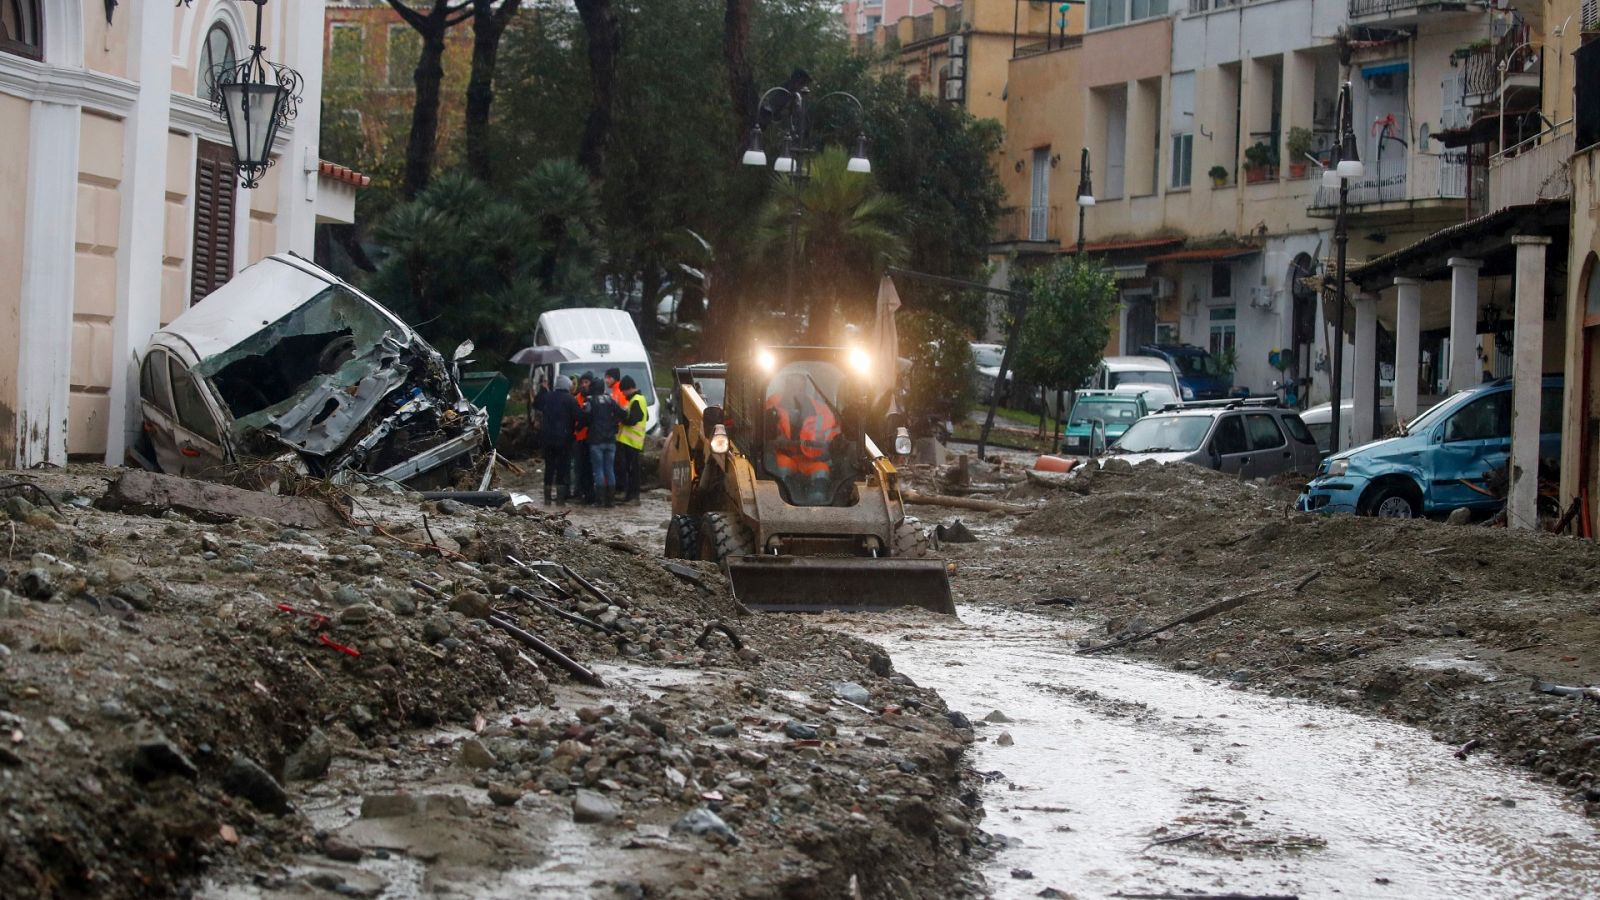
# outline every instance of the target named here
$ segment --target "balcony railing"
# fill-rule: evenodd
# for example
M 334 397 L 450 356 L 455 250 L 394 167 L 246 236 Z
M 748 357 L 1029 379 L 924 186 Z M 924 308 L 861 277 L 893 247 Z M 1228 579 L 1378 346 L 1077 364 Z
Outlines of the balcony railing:
M 1554 200 L 1571 197 L 1572 185 L 1569 162 L 1577 147 L 1569 119 L 1526 141 L 1512 146 L 1491 158 L 1489 173 L 1489 203 L 1495 209 L 1533 203 L 1540 200 Z
M 1224 9 L 1240 5 L 1246 0 L 1189 0 L 1188 10 L 1190 14 L 1195 14 Z
M 1358 206 L 1394 202 L 1441 199 L 1465 199 L 1468 192 L 1468 169 L 1464 151 L 1448 151 L 1439 155 L 1415 155 L 1407 161 L 1401 160 L 1383 165 L 1378 173 L 1349 184 L 1348 205 Z M 1338 188 L 1319 187 L 1312 208 L 1329 209 L 1338 206 Z
M 1486 4 L 1478 0 L 1349 0 L 1349 17 L 1353 20 L 1359 18 L 1392 17 L 1401 15 L 1412 16 L 1425 11 L 1458 11 L 1469 8 L 1483 8 Z
M 997 219 L 995 240 L 1002 243 L 1025 242 L 1057 243 L 1059 239 L 1058 223 L 1060 206 L 1007 207 Z

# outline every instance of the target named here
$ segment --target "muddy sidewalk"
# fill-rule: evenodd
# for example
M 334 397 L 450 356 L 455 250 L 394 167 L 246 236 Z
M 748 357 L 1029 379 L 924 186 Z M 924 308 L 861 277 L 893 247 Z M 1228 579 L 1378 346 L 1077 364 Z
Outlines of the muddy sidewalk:
M 959 799 L 965 736 L 950 727 L 938 696 L 916 687 L 873 645 L 786 617 L 743 617 L 712 566 L 667 566 L 609 528 L 561 516 L 358 494 L 349 515 L 358 527 L 298 529 L 247 516 L 204 521 L 172 511 L 95 509 L 115 471 L 88 467 L 4 475 L 0 482 L 36 485 L 3 493 L 0 571 L 0 879 L 11 896 L 156 896 L 194 890 L 216 896 L 419 895 L 453 890 L 475 895 L 706 897 L 962 895 L 979 891 L 964 866 L 980 811 Z M 590 669 L 604 686 L 583 684 L 492 620 L 506 619 Z M 555 562 L 549 584 L 510 564 L 507 557 Z M 544 599 L 542 604 L 507 592 L 514 585 Z
M 1470 525 L 1294 514 L 1292 489 L 1188 467 L 1147 467 L 1103 473 L 1066 491 L 1026 482 L 1009 487 L 1006 499 L 1042 505 L 1028 516 L 963 514 L 985 542 L 942 548 L 957 563 L 955 590 L 959 601 L 1023 608 L 1066 622 L 1090 621 L 1097 629 L 1081 641 L 1088 647 L 1129 636 L 1229 597 L 1251 594 L 1235 608 L 1114 650 L 1226 681 L 1237 689 L 1303 697 L 1376 714 L 1424 728 L 1448 745 L 1439 752 L 1493 753 L 1551 779 L 1597 810 L 1600 797 L 1600 709 L 1591 698 L 1540 694 L 1534 682 L 1584 686 L 1600 681 L 1600 546 L 1570 538 Z M 1297 592 L 1293 586 L 1311 574 L 1318 576 Z

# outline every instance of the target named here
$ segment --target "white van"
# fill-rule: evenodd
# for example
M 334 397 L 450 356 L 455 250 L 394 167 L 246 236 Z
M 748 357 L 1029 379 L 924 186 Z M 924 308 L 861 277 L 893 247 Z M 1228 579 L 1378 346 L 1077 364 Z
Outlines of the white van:
M 620 369 L 622 375 L 632 377 L 647 404 L 646 432 L 653 433 L 659 424 L 659 403 L 653 384 L 653 374 L 647 354 L 630 315 L 624 310 L 600 308 L 570 308 L 545 312 L 539 318 L 534 336 L 534 345 L 559 346 L 573 355 L 570 361 L 544 367 L 547 380 L 552 383 L 556 375 L 568 375 L 575 383 L 584 372 L 591 372 L 598 380 L 610 368 Z

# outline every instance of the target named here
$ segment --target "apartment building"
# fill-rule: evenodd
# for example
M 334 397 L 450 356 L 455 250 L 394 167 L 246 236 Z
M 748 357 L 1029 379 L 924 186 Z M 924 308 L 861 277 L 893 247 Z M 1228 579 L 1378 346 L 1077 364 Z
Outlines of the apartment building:
M 853 36 L 871 33 L 882 24 L 897 22 L 900 18 L 927 15 L 934 7 L 951 5 L 950 0 L 843 0 L 840 10 L 846 33 Z
M 133 359 L 152 333 L 248 264 L 277 251 L 312 254 L 316 223 L 351 220 L 359 177 L 318 157 L 322 0 L 278 0 L 265 7 L 260 35 L 269 59 L 294 67 L 304 79 L 298 117 L 278 131 L 273 148 L 276 163 L 251 191 L 238 186 L 228 130 L 211 106 L 212 67 L 246 58 L 255 33 L 255 6 L 222 0 L 96 4 L 61 0 L 7 0 L 0 21 L 0 184 L 0 309 L 0 466 L 62 464 L 72 456 L 122 464 L 127 440 L 139 427 Z

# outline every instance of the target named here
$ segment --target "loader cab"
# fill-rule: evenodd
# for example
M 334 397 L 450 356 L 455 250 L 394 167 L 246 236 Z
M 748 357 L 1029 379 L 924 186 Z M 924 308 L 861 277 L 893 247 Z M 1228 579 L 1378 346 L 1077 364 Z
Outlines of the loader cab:
M 734 442 L 754 464 L 758 479 L 775 482 L 784 501 L 796 507 L 846 507 L 856 504 L 856 482 L 869 470 L 864 429 L 873 391 L 868 364 L 861 352 L 835 348 L 761 349 L 750 358 L 735 364 L 728 380 L 724 412 Z

